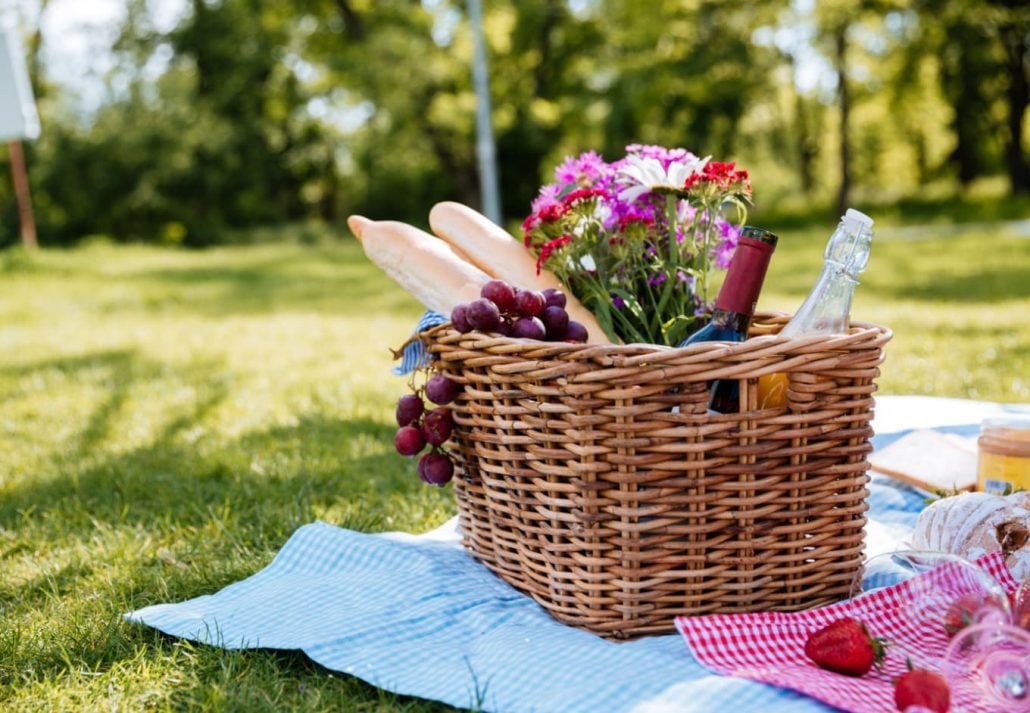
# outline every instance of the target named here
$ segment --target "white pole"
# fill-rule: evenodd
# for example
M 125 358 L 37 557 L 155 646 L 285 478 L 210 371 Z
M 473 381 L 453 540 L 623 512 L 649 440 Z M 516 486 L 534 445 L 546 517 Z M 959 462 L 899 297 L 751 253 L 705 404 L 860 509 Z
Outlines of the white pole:
M 477 97 L 476 128 L 477 137 L 476 148 L 479 170 L 480 187 L 484 214 L 494 222 L 500 225 L 502 221 L 495 146 L 492 128 L 490 91 L 486 50 L 482 24 L 482 6 L 480 0 L 469 0 L 468 7 L 474 46 L 473 75 L 474 86 Z

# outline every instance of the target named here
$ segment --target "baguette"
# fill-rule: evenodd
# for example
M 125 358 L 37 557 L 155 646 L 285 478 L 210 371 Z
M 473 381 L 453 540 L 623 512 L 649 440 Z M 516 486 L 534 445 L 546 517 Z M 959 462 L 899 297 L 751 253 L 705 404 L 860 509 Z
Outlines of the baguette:
M 454 202 L 440 202 L 432 208 L 428 218 L 433 232 L 456 249 L 474 265 L 494 277 L 520 288 L 539 290 L 550 288 L 561 290 L 567 297 L 566 309 L 570 318 L 583 324 L 588 334 L 588 343 L 601 344 L 610 342 L 592 313 L 588 310 L 567 290 L 553 273 L 543 268 L 538 275 L 535 261 L 528 251 L 515 239 L 500 227 L 478 212 L 462 204 Z
M 389 221 L 374 221 L 355 215 L 348 218 L 347 223 L 360 242 L 367 257 L 404 289 L 428 308 L 448 316 L 456 305 L 479 298 L 482 286 L 492 277 L 455 254 L 446 243 L 419 229 L 401 222 Z

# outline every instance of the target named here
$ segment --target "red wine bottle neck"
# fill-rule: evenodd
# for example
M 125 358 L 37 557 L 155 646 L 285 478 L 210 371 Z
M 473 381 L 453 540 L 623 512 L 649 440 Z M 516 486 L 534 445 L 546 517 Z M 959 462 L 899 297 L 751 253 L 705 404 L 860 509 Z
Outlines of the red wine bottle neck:
M 748 237 L 746 233 L 740 238 L 724 282 L 718 294 L 714 310 L 742 314 L 749 318 L 753 315 L 755 308 L 775 245 L 775 236 L 764 231 L 772 240 Z

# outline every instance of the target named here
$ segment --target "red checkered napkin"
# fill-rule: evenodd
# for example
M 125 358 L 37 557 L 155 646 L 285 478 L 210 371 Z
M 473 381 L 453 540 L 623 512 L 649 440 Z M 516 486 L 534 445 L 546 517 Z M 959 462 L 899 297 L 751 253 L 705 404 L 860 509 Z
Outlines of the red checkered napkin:
M 927 591 L 938 592 L 943 603 L 976 589 L 958 566 L 947 563 L 917 577 L 856 599 L 798 613 L 764 613 L 678 617 L 675 623 L 698 661 L 717 673 L 738 676 L 798 691 L 841 709 L 858 712 L 895 710 L 892 680 L 906 672 L 906 655 L 916 666 L 940 671 L 948 637 L 941 624 L 941 608 L 934 609 L 934 602 L 928 600 Z M 853 616 L 866 624 L 870 632 L 891 642 L 884 665 L 857 679 L 820 669 L 803 654 L 808 634 L 844 616 Z M 952 711 L 998 711 L 997 707 L 983 701 L 972 684 L 951 682 Z M 1018 586 L 999 552 L 981 558 L 977 563 L 1004 587 L 1010 595 Z M 915 609 L 927 613 L 925 618 L 912 614 Z

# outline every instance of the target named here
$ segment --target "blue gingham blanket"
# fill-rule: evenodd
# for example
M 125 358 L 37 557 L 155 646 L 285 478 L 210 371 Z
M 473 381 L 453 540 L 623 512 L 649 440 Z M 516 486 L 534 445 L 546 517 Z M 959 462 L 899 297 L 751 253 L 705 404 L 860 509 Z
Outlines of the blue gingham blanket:
M 173 604 L 159 604 L 126 614 L 127 618 L 176 636 L 231 649 L 251 647 L 300 650 L 327 668 L 354 676 L 393 692 L 442 701 L 458 707 L 507 713 L 564 711 L 658 713 L 708 711 L 732 707 L 735 712 L 758 711 L 769 713 L 829 710 L 826 706 L 801 694 L 750 681 L 714 675 L 694 660 L 677 634 L 617 643 L 559 624 L 530 599 L 498 579 L 461 549 L 453 521 L 426 537 L 394 533 L 367 535 L 318 522 L 299 528 L 265 569 L 216 593 Z M 877 476 L 870 485 L 869 538 L 897 546 L 911 530 L 926 495 L 888 478 Z M 940 430 L 975 436 L 978 420 Z M 881 447 L 901 434 L 878 435 L 873 445 Z

